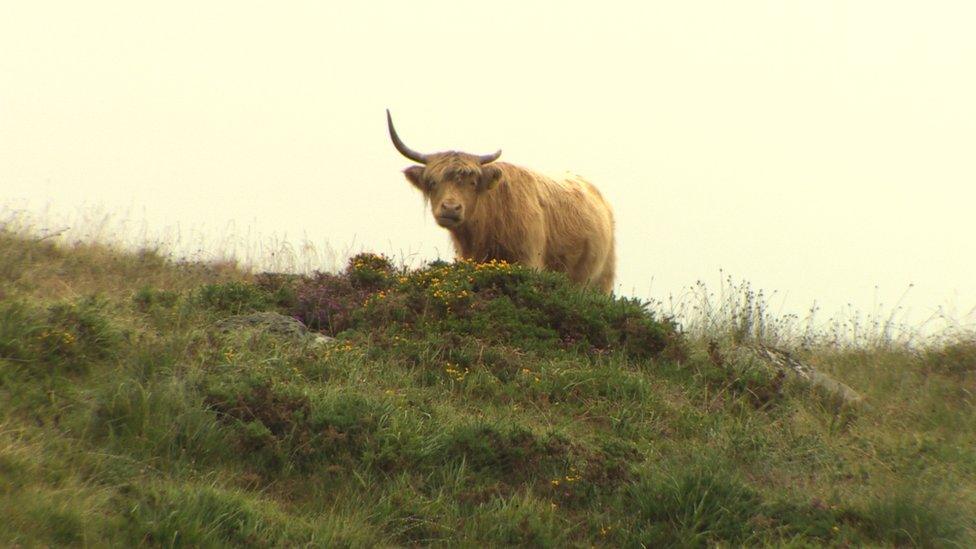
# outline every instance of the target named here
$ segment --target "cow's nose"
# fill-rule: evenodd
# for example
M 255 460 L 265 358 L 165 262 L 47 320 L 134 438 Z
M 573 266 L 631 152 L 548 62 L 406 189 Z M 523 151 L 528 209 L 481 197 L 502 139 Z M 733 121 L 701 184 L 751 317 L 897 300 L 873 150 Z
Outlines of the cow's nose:
M 462 208 L 461 204 L 456 202 L 444 202 L 441 206 L 442 213 L 456 215 L 460 213 Z

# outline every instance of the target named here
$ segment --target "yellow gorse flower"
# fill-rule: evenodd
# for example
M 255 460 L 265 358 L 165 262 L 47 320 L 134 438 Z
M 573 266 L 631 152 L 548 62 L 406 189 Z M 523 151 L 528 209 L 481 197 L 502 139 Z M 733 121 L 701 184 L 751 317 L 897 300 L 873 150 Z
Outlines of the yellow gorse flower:
M 40 335 L 41 339 L 53 344 L 57 345 L 70 346 L 76 342 L 76 338 L 74 334 L 70 332 L 61 330 L 53 332 L 47 330 L 43 330 Z
M 445 372 L 455 380 L 459 382 L 464 380 L 464 378 L 469 374 L 469 368 L 464 368 L 463 370 L 459 369 L 458 365 L 452 363 L 448 363 L 445 368 Z

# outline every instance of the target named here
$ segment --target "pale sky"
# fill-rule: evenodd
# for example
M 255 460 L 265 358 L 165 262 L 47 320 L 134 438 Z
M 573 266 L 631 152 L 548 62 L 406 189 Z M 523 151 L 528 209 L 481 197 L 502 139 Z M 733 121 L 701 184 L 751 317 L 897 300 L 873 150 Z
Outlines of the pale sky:
M 868 313 L 878 302 L 893 303 L 914 283 L 904 303 L 918 319 L 945 305 L 965 314 L 976 305 L 976 31 L 976 2 L 871 0 L 652 2 L 413 1 L 409 2 L 159 2 L 5 2 L 0 11 L 0 207 L 70 211 L 96 206 L 117 216 L 134 216 L 153 231 L 176 226 L 185 231 L 238 231 L 258 239 L 273 235 L 327 243 L 339 250 L 368 250 L 424 258 L 451 256 L 447 233 L 433 222 L 418 193 L 399 172 L 410 163 L 395 152 L 386 134 L 384 108 L 390 108 L 405 143 L 423 152 L 456 149 L 482 154 L 502 148 L 504 160 L 542 171 L 572 170 L 597 184 L 616 210 L 619 292 L 662 299 L 702 279 L 714 287 L 720 270 L 780 295 L 785 312 L 803 312 L 816 299 L 828 315 L 848 303 Z

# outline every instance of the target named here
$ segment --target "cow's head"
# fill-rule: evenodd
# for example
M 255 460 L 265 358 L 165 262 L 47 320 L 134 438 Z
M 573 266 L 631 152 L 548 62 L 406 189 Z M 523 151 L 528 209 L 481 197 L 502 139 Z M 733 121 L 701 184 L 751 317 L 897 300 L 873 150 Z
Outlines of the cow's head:
M 496 187 L 502 174 L 501 168 L 490 164 L 501 156 L 500 150 L 493 154 L 479 156 L 456 151 L 426 154 L 419 153 L 407 147 L 400 139 L 395 131 L 389 111 L 387 110 L 388 125 L 391 139 L 398 151 L 406 157 L 420 164 L 409 167 L 403 171 L 408 181 L 423 192 L 430 202 L 432 213 L 437 223 L 443 227 L 450 229 L 458 228 L 475 213 L 480 195 Z

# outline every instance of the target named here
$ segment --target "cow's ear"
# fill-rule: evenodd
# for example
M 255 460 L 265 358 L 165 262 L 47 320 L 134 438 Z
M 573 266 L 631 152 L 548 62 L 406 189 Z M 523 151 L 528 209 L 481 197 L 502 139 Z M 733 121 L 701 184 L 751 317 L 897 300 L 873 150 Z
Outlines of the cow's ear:
M 502 170 L 498 167 L 490 164 L 482 167 L 481 182 L 481 187 L 486 190 L 490 190 L 496 187 L 502 176 Z
M 423 180 L 424 167 L 419 165 L 414 165 L 405 169 L 404 172 L 406 179 L 417 188 L 423 192 L 427 192 L 427 187 Z

